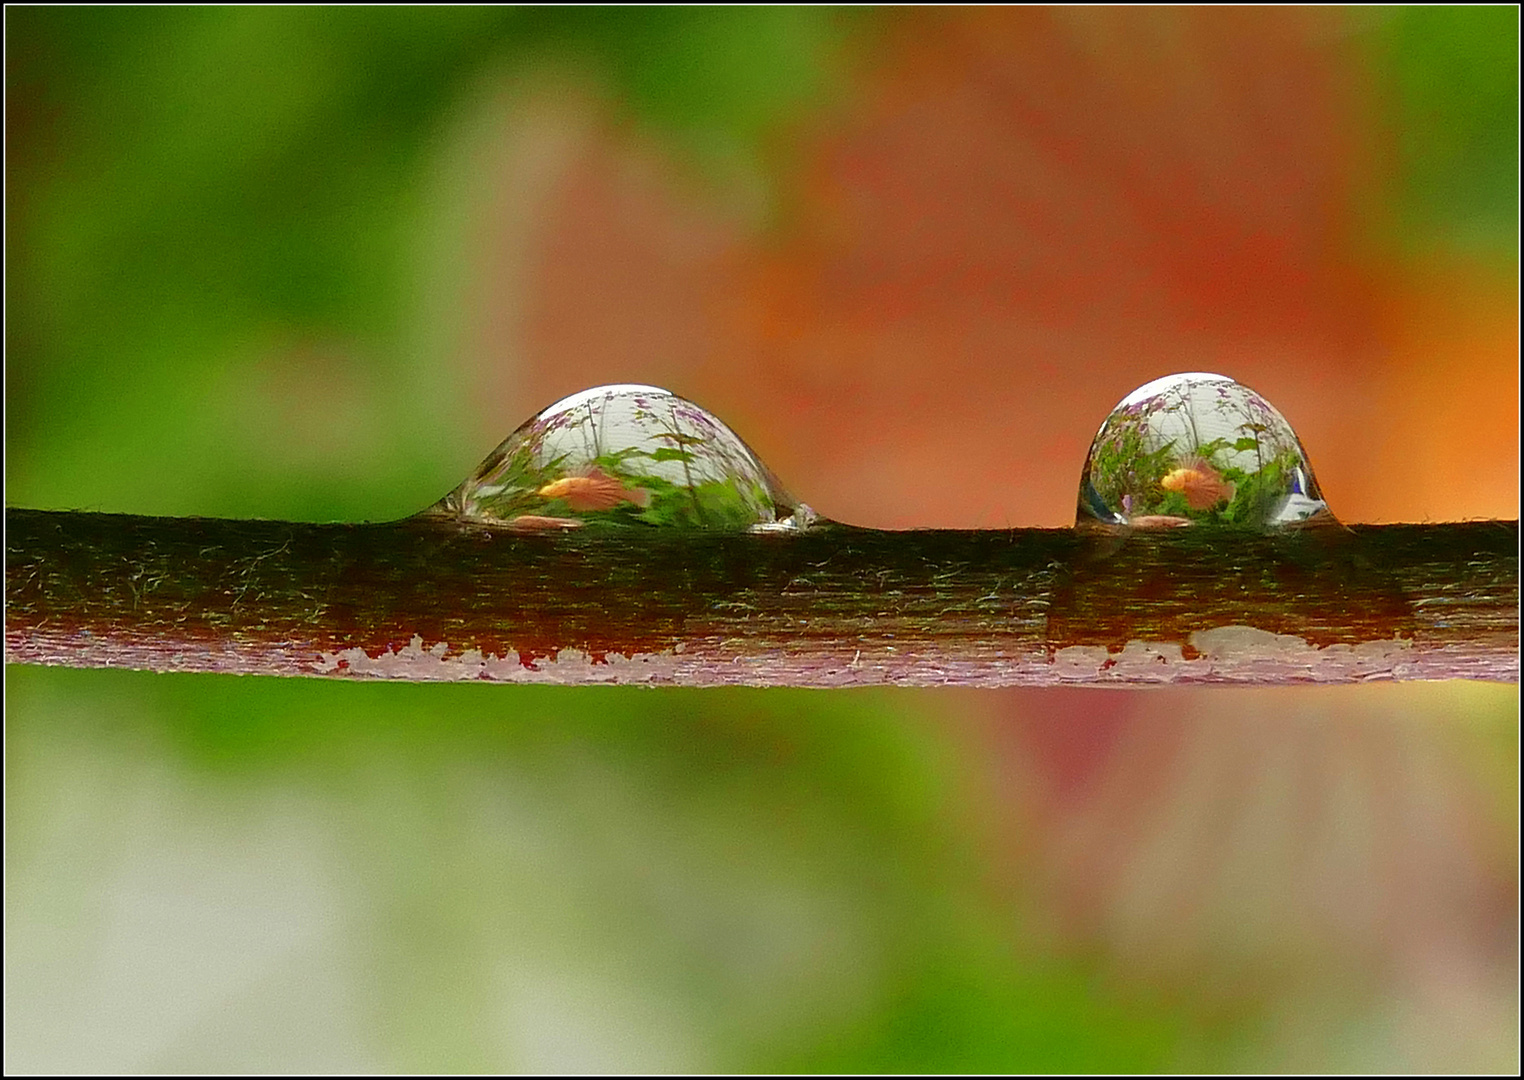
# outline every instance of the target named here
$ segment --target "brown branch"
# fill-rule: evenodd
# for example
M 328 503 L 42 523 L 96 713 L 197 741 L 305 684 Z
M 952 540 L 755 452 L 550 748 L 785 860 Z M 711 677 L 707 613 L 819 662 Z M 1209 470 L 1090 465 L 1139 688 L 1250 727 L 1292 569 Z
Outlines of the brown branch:
M 640 532 L 521 535 L 419 520 L 379 525 L 329 525 L 7 510 L 5 639 L 8 662 L 184 671 L 583 683 L 732 684 L 812 686 L 1347 682 L 1378 678 L 1518 680 L 1518 522 L 1320 528 L 1273 536 L 1193 529 L 1102 536 L 1057 530 L 884 532 L 829 525 L 798 536 Z

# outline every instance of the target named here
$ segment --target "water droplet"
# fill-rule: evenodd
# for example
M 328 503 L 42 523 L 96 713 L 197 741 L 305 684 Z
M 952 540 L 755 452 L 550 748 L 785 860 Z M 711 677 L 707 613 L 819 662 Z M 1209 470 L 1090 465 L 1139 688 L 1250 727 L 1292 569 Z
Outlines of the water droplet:
M 1144 528 L 1213 525 L 1274 529 L 1334 521 L 1316 483 L 1308 457 L 1287 420 L 1259 394 L 1223 375 L 1184 372 L 1155 380 L 1130 393 L 1107 417 L 1091 446 L 1081 477 L 1077 523 Z
M 817 520 L 811 509 L 790 498 L 773 475 L 731 429 L 707 411 L 667 391 L 649 385 L 623 384 L 591 388 L 558 401 L 523 424 L 492 452 L 472 476 L 423 514 L 548 533 L 593 524 L 790 532 Z

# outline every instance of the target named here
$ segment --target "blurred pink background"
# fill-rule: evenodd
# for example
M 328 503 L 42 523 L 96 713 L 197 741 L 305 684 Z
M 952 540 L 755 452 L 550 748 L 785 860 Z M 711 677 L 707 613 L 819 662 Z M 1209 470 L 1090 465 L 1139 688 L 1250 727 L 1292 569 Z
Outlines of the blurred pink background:
M 505 212 L 481 236 L 484 275 L 465 348 L 490 394 L 477 433 L 484 449 L 545 403 L 598 382 L 651 381 L 707 405 L 744 435 L 798 497 L 834 519 L 881 528 L 1063 526 L 1073 523 L 1076 479 L 1091 437 L 1112 406 L 1134 387 L 1171 370 L 1221 371 L 1261 391 L 1298 429 L 1334 512 L 1350 523 L 1518 517 L 1518 320 L 1516 263 L 1441 251 L 1416 258 L 1385 246 L 1371 224 L 1391 150 L 1369 116 L 1373 91 L 1330 10 L 967 9 L 905 12 L 841 106 L 788 134 L 782 152 L 802 160 L 770 206 L 743 182 L 707 186 L 584 96 L 555 89 L 515 97 L 502 206 L 521 206 L 528 191 L 544 213 L 533 227 Z M 991 770 L 986 779 L 1009 814 L 991 872 L 1043 897 L 1057 936 L 1108 951 L 1121 978 L 1213 996 L 1288 991 L 1257 1067 L 1324 1069 L 1348 995 L 1381 1000 L 1344 1065 L 1441 1068 L 1514 1059 L 1517 832 L 1498 828 L 1499 799 L 1518 801 L 1509 784 L 1478 790 L 1477 768 L 1497 747 L 1438 730 L 1466 693 L 1459 687 L 1318 690 L 1002 693 L 943 698 Z
M 603 382 L 654 382 L 710 408 L 748 441 L 795 495 L 832 519 L 883 528 L 1069 526 L 1085 449 L 1115 402 L 1169 371 L 1220 371 L 1260 391 L 1298 430 L 1332 510 L 1348 523 L 1518 517 L 1517 237 L 1480 247 L 1403 233 L 1390 207 L 1404 145 L 1368 41 L 1374 8 L 894 8 L 802 39 L 844 50 L 803 64 L 831 84 L 794 102 L 760 151 L 700 132 L 687 143 L 620 98 L 617 79 L 510 26 L 498 46 L 415 8 L 385 36 L 369 16 L 317 33 L 337 9 L 196 9 L 183 23 L 147 15 L 93 84 L 95 24 L 76 24 L 75 66 L 55 81 L 48 43 L 75 15 L 35 15 L 9 134 L 19 167 L 7 191 L 21 254 L 12 301 L 8 480 L 22 505 L 155 513 L 382 519 L 410 514 L 449 490 L 526 417 L 562 396 Z M 829 747 L 858 737 L 831 717 L 860 706 L 878 731 L 915 730 L 969 789 L 923 796 L 981 856 L 965 873 L 989 894 L 1000 978 L 1078 955 L 1110 981 L 1076 996 L 1129 1001 L 1226 1032 L 1221 1047 L 1170 1046 L 1178 1064 L 1277 1072 L 1518 1070 L 1518 687 L 1458 683 L 1242 690 L 610 695 L 409 695 L 442 687 L 284 686 L 28 670 L 31 690 L 8 719 L 8 788 L 32 824 L 19 923 L 30 960 L 6 968 L 35 1060 L 109 1072 L 255 1060 L 274 1030 L 307 1068 L 365 1072 L 464 1060 L 461 1072 L 592 1060 L 573 1042 L 619 1011 L 565 983 L 570 948 L 523 913 L 542 903 L 591 964 L 609 964 L 608 909 L 545 886 L 579 880 L 599 899 L 649 892 L 652 913 L 614 928 L 659 952 L 662 927 L 703 923 L 692 970 L 724 975 L 673 1028 L 720 1034 L 871 1014 L 899 1023 L 896 972 L 872 970 L 873 918 L 911 923 L 906 941 L 959 905 L 848 892 L 853 866 L 768 879 L 773 833 L 809 830 L 799 763 L 745 740 L 771 709 Z M 416 193 L 377 79 L 407 100 L 413 84 L 389 75 L 428 55 L 437 69 Z M 332 951 L 281 954 L 280 935 L 318 932 L 290 881 L 322 880 L 358 849 Z M 670 768 L 740 776 L 689 802 L 611 734 L 624 717 L 655 745 L 705 751 Z M 609 981 L 629 1001 L 669 1005 L 687 959 L 667 955 Z M 261 848 L 236 785 L 230 811 L 202 799 L 232 775 L 301 840 Z M 522 748 L 461 742 L 463 732 L 541 731 L 574 765 L 563 774 Z M 347 1050 L 314 1005 L 350 1007 L 370 994 L 390 1003 Z M 695 1072 L 746 1060 L 689 1053 L 638 1009 L 627 1031 Z M 175 739 L 211 738 L 213 767 L 160 752 L 142 732 L 160 716 Z M 472 1024 L 552 1053 L 469 1057 Z M 312 733 L 335 750 L 298 778 L 279 749 Z M 223 1007 L 242 957 L 285 971 Z M 510 996 L 460 979 L 471 961 L 521 978 Z M 904 843 L 880 853 L 903 864 L 963 856 Z M 110 102 L 146 137 L 119 147 Z M 174 201 L 164 204 L 157 167 L 182 167 Z M 361 98 L 332 113 L 327 77 Z M 513 952 L 542 934 L 543 971 Z M 780 811 L 745 795 L 781 781 Z M 365 1057 L 392 1037 L 417 1056 Z M 606 729 L 574 722 L 630 703 Z M 559 985 L 578 1024 L 554 1026 Z M 182 66 L 141 62 L 169 41 Z M 658 74 L 702 63 L 679 48 Z M 345 258 L 377 252 L 373 281 Z M 528 809 L 492 816 L 505 791 Z M 818 894 L 831 918 L 799 916 Z M 984 1024 L 973 992 L 961 1023 Z
M 905 13 L 845 104 L 789 134 L 786 150 L 804 162 L 761 221 L 745 190 L 717 194 L 584 96 L 553 86 L 517 99 L 501 205 L 520 208 L 527 186 L 544 212 L 531 228 L 505 212 L 481 234 L 482 280 L 465 352 L 490 387 L 479 435 L 484 448 L 552 399 L 604 381 L 660 384 L 714 409 L 750 440 L 796 494 L 829 517 L 887 528 L 1070 525 L 1076 482 L 1089 440 L 1111 407 L 1134 387 L 1171 370 L 1218 370 L 1263 392 L 1299 430 L 1335 513 L 1357 523 L 1518 516 L 1516 267 L 1453 256 L 1411 260 L 1373 245 L 1360 227 L 1379 182 L 1383 148 L 1362 111 L 1368 91 L 1329 11 L 971 9 Z M 521 149 L 537 139 L 532 167 Z

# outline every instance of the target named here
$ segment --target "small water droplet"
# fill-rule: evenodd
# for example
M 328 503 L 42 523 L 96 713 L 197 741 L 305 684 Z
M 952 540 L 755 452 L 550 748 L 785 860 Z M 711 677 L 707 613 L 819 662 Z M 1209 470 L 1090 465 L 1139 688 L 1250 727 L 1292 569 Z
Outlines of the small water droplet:
M 1081 476 L 1077 524 L 1142 528 L 1217 525 L 1271 530 L 1334 521 L 1319 491 L 1308 457 L 1287 420 L 1259 394 L 1223 375 L 1184 372 L 1155 380 L 1130 393 L 1108 416 L 1093 441 Z
M 809 526 L 817 517 L 808 507 L 792 499 L 746 444 L 713 414 L 665 390 L 635 383 L 596 387 L 562 399 L 531 418 L 501 443 L 466 481 L 423 514 L 501 526 L 529 532 L 551 532 L 594 524 L 788 532 Z

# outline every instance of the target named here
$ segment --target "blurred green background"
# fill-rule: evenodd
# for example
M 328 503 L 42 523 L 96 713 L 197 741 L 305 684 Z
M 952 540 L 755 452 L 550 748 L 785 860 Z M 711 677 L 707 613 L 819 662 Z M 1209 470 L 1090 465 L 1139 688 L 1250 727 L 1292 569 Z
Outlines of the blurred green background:
M 6 667 L 6 1071 L 822 1071 L 1513 1070 L 1517 1068 L 1517 688 L 1469 685 L 1160 693 L 715 692 L 383 685 Z M 722 260 L 831 242 L 818 214 L 821 171 L 839 159 L 875 179 L 842 145 L 881 107 L 914 128 L 914 79 L 980 86 L 981 55 L 1105 56 L 1104 37 L 1080 12 L 1002 35 L 1006 16 L 812 8 L 662 9 L 35 8 L 7 8 L 6 505 L 316 520 L 393 519 L 434 501 L 577 368 L 531 326 L 500 349 L 480 325 L 552 293 L 590 322 L 614 300 L 593 279 L 544 269 L 570 235 L 555 220 L 600 220 L 555 148 L 603 140 L 675 168 L 677 203 L 723 222 Z M 1517 10 L 1407 8 L 1307 17 L 1263 50 L 1301 48 L 1336 75 L 1322 91 L 1351 105 L 1337 234 L 1357 258 L 1405 267 L 1460 263 L 1517 287 Z M 790 459 L 789 378 L 701 355 L 689 373 L 809 502 L 834 462 Z M 1169 72 L 1257 31 L 1221 21 L 1192 37 L 1163 22 L 1136 47 Z M 708 232 L 654 215 L 653 242 L 704 247 Z M 1127 384 L 1073 419 L 1081 443 Z M 918 40 L 974 42 L 925 59 Z M 1223 108 L 1275 114 L 1276 98 Z M 779 394 L 744 412 L 753 386 Z

